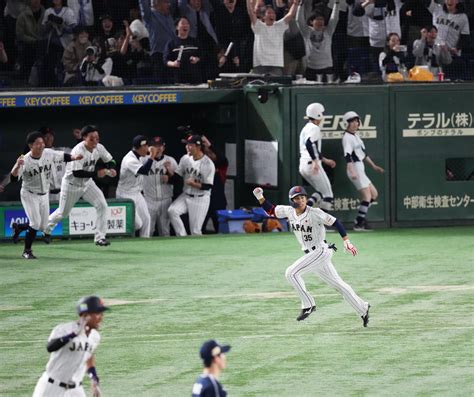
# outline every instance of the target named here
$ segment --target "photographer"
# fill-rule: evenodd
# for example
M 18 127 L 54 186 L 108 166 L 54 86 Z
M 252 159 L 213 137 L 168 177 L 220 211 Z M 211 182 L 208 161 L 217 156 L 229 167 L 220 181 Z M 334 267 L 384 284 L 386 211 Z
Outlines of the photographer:
M 86 55 L 81 63 L 80 70 L 85 82 L 85 85 L 99 85 L 103 78 L 110 75 L 113 67 L 113 60 L 109 57 L 106 58 L 100 55 L 102 52 L 98 46 L 93 45 L 86 49 Z

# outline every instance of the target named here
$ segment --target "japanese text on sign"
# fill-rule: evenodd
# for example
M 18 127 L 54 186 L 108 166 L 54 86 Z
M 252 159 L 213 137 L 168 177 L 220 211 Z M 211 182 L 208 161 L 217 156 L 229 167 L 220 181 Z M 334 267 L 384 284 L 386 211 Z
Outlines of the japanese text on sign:
M 403 137 L 445 137 L 466 136 L 470 136 L 474 135 L 473 120 L 473 115 L 469 112 L 454 112 L 450 114 L 443 112 L 441 113 L 409 113 L 408 118 L 408 128 L 403 130 Z
M 467 194 L 459 196 L 447 195 L 423 195 L 405 196 L 403 200 L 403 204 L 406 209 L 423 209 L 446 208 L 468 207 L 470 204 L 474 203 L 474 198 Z

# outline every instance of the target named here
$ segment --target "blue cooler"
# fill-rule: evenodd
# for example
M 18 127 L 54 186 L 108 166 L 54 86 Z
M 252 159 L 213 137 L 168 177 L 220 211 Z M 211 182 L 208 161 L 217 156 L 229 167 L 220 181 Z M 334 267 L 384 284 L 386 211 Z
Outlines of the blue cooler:
M 253 214 L 240 209 L 236 209 L 232 210 L 217 210 L 218 220 L 218 233 L 245 233 L 243 227 L 244 221 L 253 219 Z

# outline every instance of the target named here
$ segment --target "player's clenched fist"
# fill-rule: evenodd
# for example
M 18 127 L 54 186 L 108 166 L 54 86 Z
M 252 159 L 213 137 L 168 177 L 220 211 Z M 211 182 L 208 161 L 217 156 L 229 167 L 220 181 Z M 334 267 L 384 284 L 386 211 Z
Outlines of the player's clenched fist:
M 259 199 L 259 201 L 264 198 L 263 193 L 263 189 L 260 187 L 258 187 L 253 190 L 253 194 L 258 201 Z
M 350 253 L 354 256 L 356 256 L 358 252 L 356 248 L 350 241 L 351 240 L 346 239 L 345 241 L 344 239 L 344 249 L 348 252 Z

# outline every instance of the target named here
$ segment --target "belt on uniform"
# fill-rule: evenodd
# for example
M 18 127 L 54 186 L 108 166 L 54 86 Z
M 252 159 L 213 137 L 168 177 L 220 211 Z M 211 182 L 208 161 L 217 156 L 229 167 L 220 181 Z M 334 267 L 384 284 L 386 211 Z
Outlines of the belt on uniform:
M 82 382 L 81 381 L 78 385 L 75 383 L 66 383 L 54 380 L 55 379 L 49 378 L 48 381 L 49 383 L 58 385 L 58 386 L 63 388 L 67 390 L 76 388 L 77 386 L 81 386 L 82 384 Z
M 309 249 L 304 250 L 304 253 L 308 254 L 311 250 L 312 251 L 316 250 L 316 246 L 314 246 Z
M 194 197 L 192 198 L 197 197 L 202 197 L 205 195 L 203 194 L 197 195 L 187 193 L 185 194 L 189 196 L 190 197 Z
M 51 189 L 49 193 L 52 194 L 56 194 L 60 193 L 60 189 Z
M 28 190 L 29 193 L 38 195 L 42 196 L 47 194 L 45 193 L 41 193 L 35 192 Z

